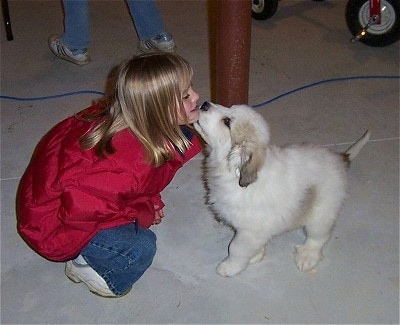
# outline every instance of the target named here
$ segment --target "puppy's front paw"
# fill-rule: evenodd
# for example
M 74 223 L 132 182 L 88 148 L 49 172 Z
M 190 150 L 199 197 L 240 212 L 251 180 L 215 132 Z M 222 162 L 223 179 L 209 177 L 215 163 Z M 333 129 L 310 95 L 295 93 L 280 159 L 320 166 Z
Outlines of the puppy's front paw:
M 244 265 L 235 261 L 232 261 L 229 257 L 223 261 L 218 265 L 217 269 L 217 273 L 222 276 L 225 277 L 232 277 L 236 275 L 242 271 L 246 268 L 247 264 Z
M 301 245 L 296 247 L 297 251 L 296 258 L 296 263 L 300 271 L 306 272 L 311 270 L 312 269 L 323 259 L 323 256 L 320 249 L 313 249 L 309 248 L 304 245 Z

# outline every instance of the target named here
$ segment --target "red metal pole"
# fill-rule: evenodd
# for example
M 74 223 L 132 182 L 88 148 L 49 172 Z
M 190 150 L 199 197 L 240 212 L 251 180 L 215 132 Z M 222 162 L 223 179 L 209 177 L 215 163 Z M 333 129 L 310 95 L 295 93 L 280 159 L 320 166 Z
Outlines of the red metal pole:
M 217 34 L 216 47 L 216 102 L 225 106 L 230 106 L 234 104 L 248 104 L 249 77 L 251 34 L 251 8 L 252 0 L 218 0 L 218 6 Z

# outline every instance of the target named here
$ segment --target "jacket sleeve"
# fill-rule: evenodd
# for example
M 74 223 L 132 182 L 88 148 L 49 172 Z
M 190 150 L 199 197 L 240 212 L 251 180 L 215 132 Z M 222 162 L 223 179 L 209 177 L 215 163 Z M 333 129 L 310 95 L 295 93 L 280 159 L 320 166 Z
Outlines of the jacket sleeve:
M 161 194 L 159 194 L 151 198 L 151 201 L 153 205 L 155 208 L 155 210 L 159 210 L 163 209 L 165 205 L 163 201 L 162 202 Z

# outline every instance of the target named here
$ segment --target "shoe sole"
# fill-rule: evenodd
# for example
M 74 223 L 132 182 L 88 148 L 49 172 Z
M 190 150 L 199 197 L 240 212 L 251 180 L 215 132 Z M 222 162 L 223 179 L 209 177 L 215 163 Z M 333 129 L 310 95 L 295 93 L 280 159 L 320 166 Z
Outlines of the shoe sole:
M 57 57 L 70 62 L 77 65 L 81 66 L 86 65 L 90 62 L 90 59 L 83 61 L 77 61 L 72 59 L 72 58 L 65 56 L 63 56 L 55 52 L 51 49 L 51 52 Z
M 81 61 L 77 61 L 64 57 L 56 55 L 58 56 L 58 57 L 70 62 L 80 66 L 86 65 L 90 62 L 90 58 L 89 60 Z

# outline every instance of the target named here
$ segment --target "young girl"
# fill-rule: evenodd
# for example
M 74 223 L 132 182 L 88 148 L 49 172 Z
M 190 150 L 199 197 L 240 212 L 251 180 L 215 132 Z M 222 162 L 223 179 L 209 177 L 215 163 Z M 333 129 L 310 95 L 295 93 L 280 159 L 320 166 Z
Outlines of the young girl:
M 19 233 L 29 246 L 39 254 L 51 261 L 66 262 L 65 275 L 74 282 L 84 282 L 92 293 L 105 297 L 118 297 L 126 294 L 151 264 L 156 250 L 156 237 L 149 227 L 162 221 L 164 205 L 160 193 L 170 182 L 178 169 L 201 150 L 201 145 L 189 125 L 198 119 L 198 95 L 192 88 L 191 83 L 193 71 L 189 64 L 178 55 L 169 53 L 156 53 L 136 57 L 119 67 L 114 96 L 109 105 L 95 105 L 59 123 L 44 136 L 37 146 L 30 163 L 21 180 L 17 196 L 17 225 Z

